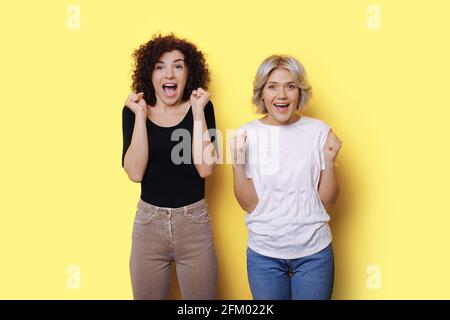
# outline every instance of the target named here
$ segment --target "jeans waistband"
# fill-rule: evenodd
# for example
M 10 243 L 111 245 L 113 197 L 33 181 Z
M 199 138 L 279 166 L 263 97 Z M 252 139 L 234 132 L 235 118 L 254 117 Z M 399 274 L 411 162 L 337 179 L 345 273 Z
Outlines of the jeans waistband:
M 183 213 L 187 213 L 188 211 L 192 211 L 198 209 L 202 207 L 207 208 L 207 204 L 205 199 L 202 199 L 194 203 L 181 207 L 176 208 L 164 207 L 160 207 L 150 204 L 146 202 L 140 198 L 138 202 L 137 207 L 145 211 L 158 213 L 161 212 L 168 212 L 172 214 Z

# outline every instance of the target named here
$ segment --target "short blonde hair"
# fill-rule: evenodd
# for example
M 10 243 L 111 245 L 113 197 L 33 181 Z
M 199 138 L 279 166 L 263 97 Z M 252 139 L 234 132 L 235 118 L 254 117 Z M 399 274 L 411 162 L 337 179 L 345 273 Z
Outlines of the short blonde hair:
M 266 84 L 271 72 L 276 69 L 281 68 L 287 69 L 292 75 L 295 83 L 300 91 L 300 97 L 297 109 L 303 108 L 305 106 L 312 96 L 312 89 L 308 81 L 307 82 L 306 72 L 302 64 L 295 58 L 289 55 L 272 55 L 264 60 L 259 67 L 253 84 L 253 93 L 252 102 L 257 108 L 256 113 L 266 114 L 268 112 L 262 99 L 262 94 L 264 87 Z

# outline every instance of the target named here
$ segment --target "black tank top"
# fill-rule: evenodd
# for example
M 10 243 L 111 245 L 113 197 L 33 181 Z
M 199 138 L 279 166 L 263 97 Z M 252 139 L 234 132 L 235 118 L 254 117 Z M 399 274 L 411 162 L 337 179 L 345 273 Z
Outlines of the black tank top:
M 141 183 L 141 199 L 155 206 L 175 208 L 184 206 L 198 201 L 204 198 L 205 188 L 204 180 L 198 173 L 192 159 L 192 154 L 189 162 L 177 164 L 173 163 L 171 156 L 173 148 L 181 143 L 183 137 L 178 134 L 171 135 L 177 129 L 184 129 L 188 131 L 190 139 L 193 135 L 193 116 L 192 109 L 190 108 L 181 122 L 175 126 L 171 127 L 160 127 L 147 118 L 146 124 L 148 137 L 149 151 L 149 161 Z M 135 117 L 134 113 L 129 108 L 125 106 L 122 112 L 123 146 L 122 159 L 122 168 L 124 164 L 124 156 L 130 145 L 133 132 Z M 218 151 L 215 136 L 215 120 L 213 104 L 209 101 L 204 110 L 206 124 L 208 129 L 213 129 L 210 133 L 211 139 Z M 183 153 L 179 145 L 176 149 L 182 157 Z M 176 131 L 180 134 L 180 130 Z M 192 142 L 188 145 L 192 146 Z

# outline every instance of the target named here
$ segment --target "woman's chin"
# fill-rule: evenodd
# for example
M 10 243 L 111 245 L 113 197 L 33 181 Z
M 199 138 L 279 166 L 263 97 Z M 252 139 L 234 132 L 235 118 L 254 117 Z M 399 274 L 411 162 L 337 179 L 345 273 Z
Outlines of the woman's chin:
M 290 114 L 292 115 L 286 114 L 275 114 L 273 117 L 276 122 L 280 124 L 284 125 L 292 123 L 295 119 L 296 118 L 295 114 Z

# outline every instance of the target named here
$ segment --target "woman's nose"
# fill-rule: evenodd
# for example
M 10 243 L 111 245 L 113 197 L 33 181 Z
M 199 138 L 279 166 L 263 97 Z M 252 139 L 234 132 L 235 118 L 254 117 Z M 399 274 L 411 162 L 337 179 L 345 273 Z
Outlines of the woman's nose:
M 286 94 L 284 89 L 280 89 L 282 90 L 279 90 L 277 97 L 277 98 L 281 99 L 285 99 L 286 98 Z
M 172 78 L 173 76 L 173 72 L 172 68 L 166 68 L 166 72 L 165 76 L 168 78 Z

